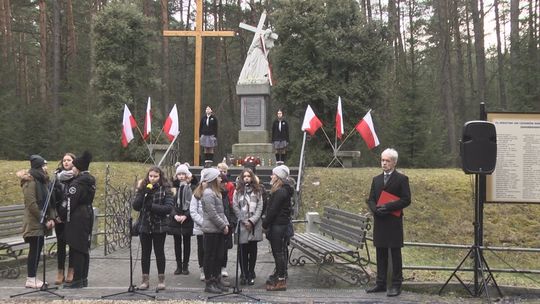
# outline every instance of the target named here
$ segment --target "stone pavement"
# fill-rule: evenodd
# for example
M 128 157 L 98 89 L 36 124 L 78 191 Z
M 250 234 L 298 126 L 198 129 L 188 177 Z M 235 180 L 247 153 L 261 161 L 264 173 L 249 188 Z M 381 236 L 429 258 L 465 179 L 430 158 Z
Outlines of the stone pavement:
M 167 289 L 156 293 L 154 288 L 157 284 L 157 271 L 155 260 L 152 260 L 150 277 L 151 289 L 142 293 L 154 296 L 160 300 L 185 300 L 223 302 L 248 302 L 253 301 L 244 295 L 256 298 L 265 303 L 457 303 L 483 303 L 483 299 L 461 298 L 454 295 L 437 296 L 436 291 L 441 286 L 431 286 L 431 288 L 418 288 L 418 285 L 404 284 L 404 291 L 399 297 L 393 298 L 386 297 L 385 293 L 366 294 L 363 287 L 354 287 L 339 284 L 329 288 L 321 287 L 318 283 L 315 266 L 309 265 L 301 267 L 289 267 L 288 290 L 281 292 L 266 292 L 265 281 L 274 268 L 273 260 L 266 240 L 259 243 L 258 258 L 256 270 L 257 278 L 254 286 L 240 286 L 242 290 L 241 294 L 231 294 L 213 299 L 207 299 L 212 295 L 204 292 L 204 283 L 199 280 L 199 272 L 196 251 L 196 238 L 192 237 L 192 250 L 189 275 L 173 275 L 175 268 L 173 239 L 168 235 L 166 243 L 166 254 L 167 258 L 166 279 Z M 81 289 L 61 289 L 54 291 L 70 300 L 95 300 L 107 295 L 128 291 L 130 279 L 129 249 L 123 249 L 104 257 L 102 246 L 92 251 L 90 264 L 89 287 Z M 26 268 L 18 279 L 0 279 L 0 301 L 4 302 L 13 295 L 29 291 L 24 286 Z M 134 260 L 133 283 L 137 286 L 141 279 L 139 238 L 133 238 L 133 254 Z M 228 269 L 230 283 L 234 285 L 236 262 L 236 245 L 229 253 Z M 20 302 L 41 299 L 56 300 L 56 297 L 45 292 L 39 292 L 34 294 L 13 298 Z M 47 280 L 53 283 L 56 273 L 56 260 L 47 258 Z M 127 300 L 149 300 L 144 296 L 132 293 L 125 293 L 108 299 Z M 523 302 L 532 303 L 540 302 L 538 294 Z M 514 298 L 505 298 L 502 302 L 514 303 L 516 299 L 522 303 L 522 299 Z M 421 294 L 418 290 L 425 290 Z

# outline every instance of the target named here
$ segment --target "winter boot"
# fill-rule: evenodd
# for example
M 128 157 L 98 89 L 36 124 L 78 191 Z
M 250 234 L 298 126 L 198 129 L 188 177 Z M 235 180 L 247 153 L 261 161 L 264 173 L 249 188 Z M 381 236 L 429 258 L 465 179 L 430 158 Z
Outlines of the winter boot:
M 279 278 L 272 283 L 274 284 L 267 284 L 266 286 L 266 290 L 269 291 L 286 291 L 286 279 L 284 278 Z
M 190 271 L 189 273 L 189 267 L 188 263 L 184 263 L 182 266 L 182 275 L 189 275 Z
M 64 269 L 58 269 L 57 276 L 55 281 L 55 285 L 59 285 L 63 283 L 65 278 L 64 273 Z
M 27 277 L 27 279 L 25 285 L 26 288 L 40 289 L 43 285 L 43 282 L 39 279 L 35 277 Z
M 147 290 L 149 287 L 149 274 L 143 274 L 142 277 L 142 282 L 139 286 L 138 289 L 141 290 Z
M 68 267 L 67 277 L 66 275 L 65 282 L 67 283 L 71 283 L 73 280 L 74 272 L 74 268 L 70 267 L 69 269 Z
M 156 289 L 159 290 L 165 290 L 166 286 L 164 280 L 165 282 L 165 275 L 163 274 L 158 274 L 158 284 Z
M 230 286 L 230 283 L 228 282 L 224 282 L 221 277 L 220 279 L 219 277 L 215 280 L 216 286 L 216 287 L 222 291 L 223 292 L 228 292 L 229 290 L 228 286 Z
M 205 292 L 217 294 L 221 294 L 222 292 L 222 290 L 216 286 L 215 279 L 211 278 L 212 279 L 207 279 L 205 280 L 206 282 Z
M 182 274 L 182 263 L 177 261 L 177 267 L 175 271 L 174 270 L 174 275 L 178 275 Z

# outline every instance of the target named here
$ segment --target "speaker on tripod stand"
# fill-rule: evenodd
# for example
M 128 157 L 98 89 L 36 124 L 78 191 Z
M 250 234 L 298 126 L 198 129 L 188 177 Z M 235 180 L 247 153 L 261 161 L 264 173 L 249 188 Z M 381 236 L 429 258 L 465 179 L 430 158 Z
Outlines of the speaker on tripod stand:
M 462 138 L 460 142 L 460 154 L 462 161 L 462 169 L 467 174 L 475 174 L 475 194 L 474 227 L 474 243 L 466 255 L 439 291 L 440 295 L 452 278 L 456 277 L 463 287 L 473 296 L 480 296 L 484 293 L 489 300 L 488 282 L 491 280 L 501 298 L 503 295 L 483 255 L 483 210 L 486 199 L 486 175 L 492 174 L 496 166 L 497 148 L 496 133 L 496 129 L 493 123 L 485 121 L 470 121 L 464 124 Z M 468 258 L 474 259 L 474 264 L 473 268 L 474 276 L 474 288 L 472 291 L 469 286 L 464 284 L 463 280 L 458 277 L 457 273 Z

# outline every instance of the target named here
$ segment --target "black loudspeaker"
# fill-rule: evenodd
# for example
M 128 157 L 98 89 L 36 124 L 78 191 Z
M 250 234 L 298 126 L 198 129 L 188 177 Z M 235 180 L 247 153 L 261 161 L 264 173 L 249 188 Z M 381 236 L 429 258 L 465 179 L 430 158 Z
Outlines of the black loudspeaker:
M 460 150 L 463 171 L 467 174 L 490 174 L 494 171 L 496 164 L 497 150 L 496 133 L 496 129 L 493 123 L 485 121 L 469 121 L 464 124 Z

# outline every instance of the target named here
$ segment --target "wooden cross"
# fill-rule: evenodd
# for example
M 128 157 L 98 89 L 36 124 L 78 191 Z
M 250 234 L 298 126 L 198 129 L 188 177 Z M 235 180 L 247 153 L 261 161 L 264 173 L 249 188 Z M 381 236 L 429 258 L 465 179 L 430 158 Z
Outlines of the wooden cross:
M 167 37 L 195 37 L 195 83 L 194 96 L 195 94 L 194 109 L 194 159 L 193 164 L 197 166 L 199 165 L 199 154 L 200 150 L 199 141 L 199 125 L 201 113 L 201 94 L 202 72 L 202 37 L 230 37 L 235 36 L 235 31 L 204 31 L 203 26 L 203 9 L 202 0 L 197 0 L 196 5 L 197 9 L 196 14 L 196 26 L 194 31 L 184 31 L 164 30 L 163 35 Z

